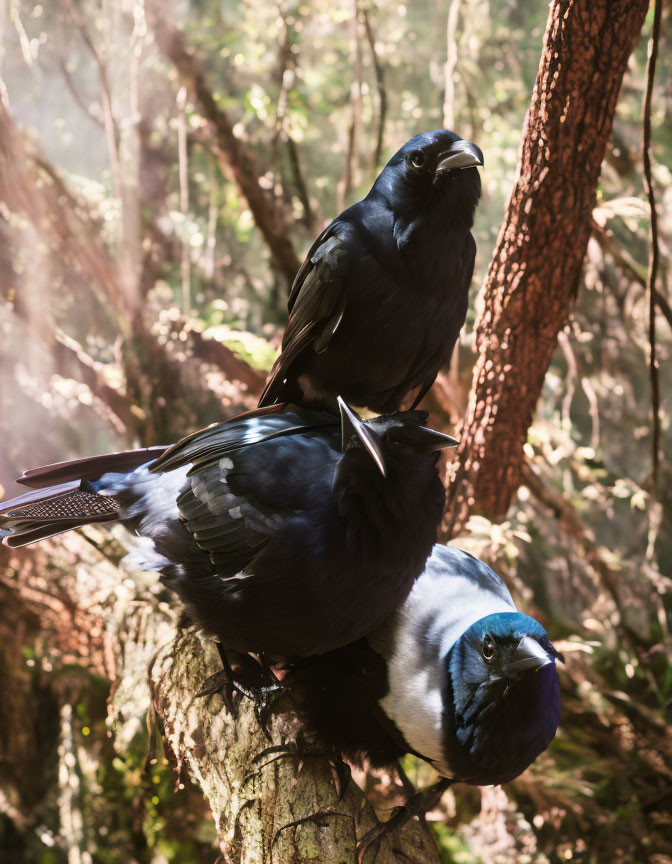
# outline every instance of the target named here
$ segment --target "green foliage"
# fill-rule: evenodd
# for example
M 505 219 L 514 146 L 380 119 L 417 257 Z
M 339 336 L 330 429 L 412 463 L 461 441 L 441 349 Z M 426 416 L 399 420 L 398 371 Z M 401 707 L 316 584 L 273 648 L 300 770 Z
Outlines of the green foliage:
M 465 842 L 459 836 L 456 832 L 444 824 L 440 823 L 433 824 L 433 829 L 443 864 L 481 864 L 482 859 L 471 852 Z

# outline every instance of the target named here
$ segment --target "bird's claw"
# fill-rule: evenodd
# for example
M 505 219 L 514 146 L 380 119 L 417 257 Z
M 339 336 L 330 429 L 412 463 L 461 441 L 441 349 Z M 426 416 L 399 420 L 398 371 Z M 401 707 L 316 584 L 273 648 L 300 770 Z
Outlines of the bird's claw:
M 240 699 L 245 696 L 255 702 L 255 714 L 257 710 L 256 690 L 246 687 L 239 681 L 230 664 L 225 649 L 219 642 L 215 642 L 223 668 L 206 679 L 195 697 L 200 698 L 220 693 L 228 711 L 234 719 L 238 718 Z M 263 726 L 264 732 L 268 736 L 267 730 Z
M 380 822 L 368 831 L 357 844 L 356 853 L 356 864 L 363 864 L 366 853 L 373 844 L 379 844 L 384 837 L 398 830 L 412 818 L 417 816 L 424 824 L 426 813 L 432 810 L 438 803 L 443 794 L 453 781 L 448 779 L 442 778 L 439 782 L 414 793 L 402 806 L 395 808 L 391 817 L 387 822 Z
M 252 693 L 247 693 L 248 697 L 254 699 L 254 711 L 257 722 L 266 738 L 272 743 L 272 738 L 267 726 L 273 707 L 282 695 L 283 689 L 281 685 L 277 684 L 262 687 Z
M 351 774 L 350 767 L 342 760 L 338 754 L 331 750 L 305 750 L 303 737 L 300 732 L 296 740 L 270 746 L 256 755 L 253 761 L 257 764 L 269 756 L 273 756 L 260 767 L 265 767 L 281 759 L 288 758 L 296 759 L 300 763 L 310 758 L 323 758 L 327 759 L 332 770 L 332 775 L 339 802 L 343 799 L 348 786 Z
M 244 690 L 237 686 L 225 670 L 222 670 L 209 676 L 203 683 L 200 690 L 196 693 L 196 698 L 201 698 L 219 693 L 222 697 L 228 711 L 235 720 L 238 716 L 238 708 L 241 695 L 247 695 Z

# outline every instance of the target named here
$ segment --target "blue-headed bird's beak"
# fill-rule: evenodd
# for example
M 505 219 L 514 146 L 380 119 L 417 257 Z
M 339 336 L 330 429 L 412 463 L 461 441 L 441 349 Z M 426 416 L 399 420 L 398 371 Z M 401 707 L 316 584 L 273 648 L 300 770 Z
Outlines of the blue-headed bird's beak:
M 508 670 L 512 673 L 517 674 L 521 672 L 533 669 L 539 669 L 549 664 L 555 662 L 553 656 L 546 651 L 537 640 L 530 636 L 524 636 L 520 642 L 512 657 L 512 661 L 508 665 Z

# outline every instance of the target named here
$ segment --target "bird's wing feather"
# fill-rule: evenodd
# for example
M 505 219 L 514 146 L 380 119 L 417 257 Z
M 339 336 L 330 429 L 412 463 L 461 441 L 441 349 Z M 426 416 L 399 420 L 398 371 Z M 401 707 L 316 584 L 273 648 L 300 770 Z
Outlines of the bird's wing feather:
M 345 276 L 348 268 L 348 245 L 344 237 L 349 227 L 344 223 L 333 223 L 317 240 L 308 254 L 293 284 L 288 303 L 289 317 L 282 344 L 282 350 L 273 367 L 259 404 L 266 405 L 278 398 L 280 387 L 291 365 L 303 351 L 310 347 L 318 354 L 326 349 L 341 323 L 347 307 L 347 295 L 344 289 Z
M 324 412 L 305 409 L 290 409 L 279 404 L 254 410 L 195 432 L 168 448 L 151 467 L 152 472 L 169 471 L 191 463 L 190 475 L 204 467 L 244 448 L 276 437 L 302 433 L 319 428 L 338 425 L 338 420 Z
M 170 471 L 181 466 L 189 466 L 185 484 L 177 499 L 177 506 L 183 523 L 201 549 L 207 553 L 218 577 L 233 577 L 249 564 L 282 523 L 283 513 L 290 512 L 306 498 L 310 484 L 283 482 L 288 471 L 307 472 L 307 450 L 330 450 L 323 433 L 332 431 L 337 441 L 340 424 L 336 418 L 323 412 L 297 408 L 279 407 L 275 410 L 256 410 L 195 433 L 172 447 L 149 469 L 154 472 Z M 300 501 L 295 501 L 286 487 L 299 490 Z M 317 438 L 310 435 L 314 431 L 319 431 Z M 319 464 L 326 464 L 320 455 Z
M 233 577 L 249 564 L 257 553 L 268 541 L 273 529 L 272 520 L 264 521 L 264 515 L 242 497 L 232 492 L 227 482 L 230 460 L 208 464 L 190 477 L 177 502 L 183 523 L 201 549 L 207 553 L 218 576 Z

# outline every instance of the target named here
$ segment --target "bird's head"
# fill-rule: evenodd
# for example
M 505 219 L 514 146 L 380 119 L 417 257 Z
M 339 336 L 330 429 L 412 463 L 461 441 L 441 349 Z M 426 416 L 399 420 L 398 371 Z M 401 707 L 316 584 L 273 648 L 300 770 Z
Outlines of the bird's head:
M 375 182 L 372 192 L 383 196 L 395 212 L 402 214 L 402 226 L 410 217 L 414 222 L 437 218 L 458 223 L 469 229 L 473 223 L 474 212 L 481 195 L 481 184 L 478 168 L 484 164 L 482 151 L 477 145 L 448 130 L 439 129 L 417 135 L 405 144 L 390 160 Z
M 491 614 L 473 623 L 454 644 L 447 657 L 447 681 L 444 696 L 444 745 L 446 765 L 435 765 L 440 772 L 477 785 L 487 785 L 507 782 L 520 774 L 546 749 L 555 735 L 560 719 L 560 692 L 555 660 L 562 657 L 552 644 L 543 627 L 535 619 L 514 611 Z
M 345 402 L 342 398 L 338 396 L 338 402 L 341 414 L 342 450 L 359 459 L 371 459 L 383 477 L 387 476 L 390 464 L 398 459 L 402 460 L 405 468 L 409 468 L 409 459 L 414 454 L 430 466 L 434 466 L 438 451 L 455 446 L 458 442 L 452 437 L 428 428 L 424 425 L 428 418 L 428 413 L 423 411 L 410 411 L 378 416 L 364 421 Z

